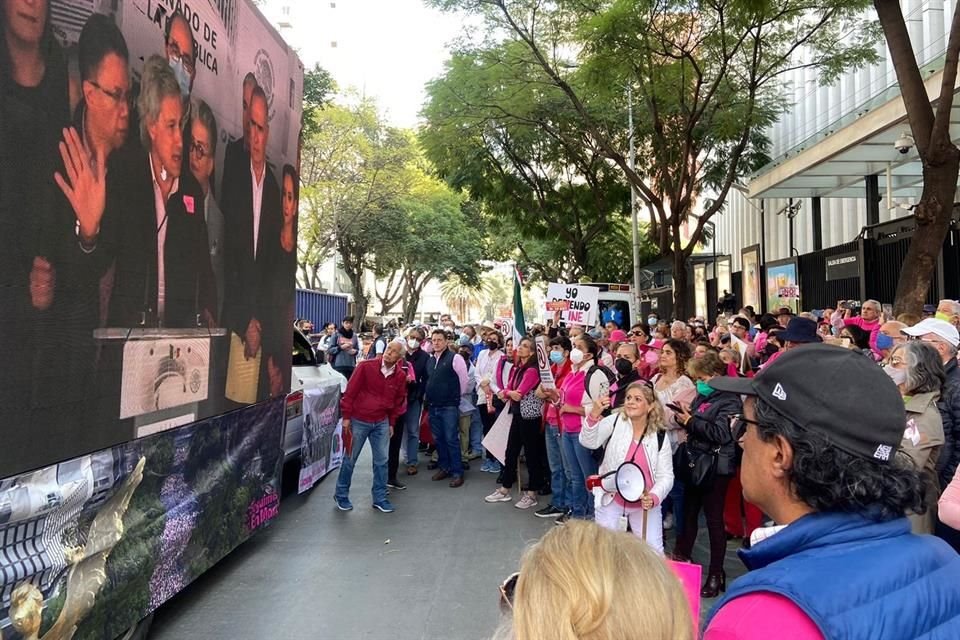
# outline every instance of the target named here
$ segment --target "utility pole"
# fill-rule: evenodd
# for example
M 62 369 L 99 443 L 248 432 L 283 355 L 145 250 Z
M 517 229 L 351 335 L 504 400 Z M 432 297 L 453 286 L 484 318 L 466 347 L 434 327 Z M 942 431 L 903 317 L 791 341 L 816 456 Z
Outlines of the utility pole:
M 634 311 L 635 317 L 629 319 L 630 323 L 637 322 L 641 314 L 640 299 L 640 243 L 637 204 L 637 195 L 635 186 L 631 179 L 630 184 L 630 198 L 632 223 L 633 283 Z M 635 172 L 636 151 L 635 147 L 632 94 L 632 85 L 627 85 L 628 109 L 629 137 L 629 168 Z

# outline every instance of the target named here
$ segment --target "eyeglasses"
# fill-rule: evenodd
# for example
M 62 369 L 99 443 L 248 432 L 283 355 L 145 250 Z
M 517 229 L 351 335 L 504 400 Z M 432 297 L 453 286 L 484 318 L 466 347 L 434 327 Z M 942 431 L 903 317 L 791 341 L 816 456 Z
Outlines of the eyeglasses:
M 519 577 L 519 572 L 515 572 L 503 581 L 499 587 L 500 597 L 500 607 L 505 613 L 513 610 L 513 602 L 516 588 Z
M 637 337 L 645 336 L 645 334 L 641 331 L 631 331 L 629 335 Z
M 190 148 L 191 153 L 199 160 L 201 160 L 205 157 L 211 155 L 209 150 L 207 149 L 201 144 L 195 141 L 193 141 Z
M 747 425 L 751 424 L 755 426 L 760 426 L 761 423 L 747 418 L 742 414 L 732 414 L 729 419 L 729 427 L 735 440 L 738 441 L 745 435 Z
M 113 91 L 109 91 L 104 88 L 97 82 L 89 79 L 88 82 L 106 96 L 112 99 L 117 107 L 125 105 L 132 108 L 133 100 L 133 95 L 129 90 L 117 89 Z
M 191 54 L 189 55 L 185 52 L 181 52 L 177 43 L 172 41 L 166 43 L 166 47 L 169 57 L 173 58 L 182 62 L 187 71 L 192 74 L 195 69 L 194 62 Z
M 906 364 L 906 361 L 902 358 L 898 356 L 894 356 L 896 357 L 891 358 L 889 362 L 890 365 L 896 366 Z

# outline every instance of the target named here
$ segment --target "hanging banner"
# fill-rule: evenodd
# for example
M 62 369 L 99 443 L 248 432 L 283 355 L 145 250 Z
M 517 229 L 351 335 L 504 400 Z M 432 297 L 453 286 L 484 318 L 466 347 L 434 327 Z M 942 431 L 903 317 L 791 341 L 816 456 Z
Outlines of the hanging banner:
M 535 338 L 535 343 L 540 379 L 541 388 L 548 390 L 556 389 L 555 381 L 550 368 L 550 364 L 549 355 L 550 349 L 547 343 L 546 336 L 540 335 Z
M 319 388 L 308 389 L 304 391 L 303 437 L 301 451 L 301 467 L 297 492 L 302 493 L 310 489 L 325 475 L 341 465 L 344 453 L 340 407 L 341 391 L 339 381 Z
M 549 283 L 546 301 L 547 309 L 551 314 L 555 312 L 557 307 L 561 308 L 561 321 L 567 324 L 593 326 L 597 323 L 598 315 L 598 308 L 599 288 L 586 285 L 557 283 Z M 566 309 L 562 308 L 564 306 L 556 303 L 565 303 Z
M 117 637 L 174 595 L 279 514 L 284 398 L 278 398 L 190 425 L 163 432 L 4 480 L 0 484 L 0 637 L 9 640 L 36 638 L 87 640 Z

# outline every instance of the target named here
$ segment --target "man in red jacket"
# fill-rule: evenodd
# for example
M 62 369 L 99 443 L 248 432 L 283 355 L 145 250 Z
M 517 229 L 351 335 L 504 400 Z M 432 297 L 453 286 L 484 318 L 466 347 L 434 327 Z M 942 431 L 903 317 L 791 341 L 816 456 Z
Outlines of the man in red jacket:
M 341 402 L 342 423 L 345 442 L 353 441 L 352 451 L 348 450 L 340 469 L 334 498 L 339 509 L 343 511 L 350 511 L 353 507 L 348 497 L 354 467 L 366 440 L 370 440 L 373 453 L 373 507 L 384 513 L 394 512 L 394 507 L 387 498 L 387 485 L 388 445 L 396 419 L 406 411 L 407 382 L 402 359 L 402 345 L 390 341 L 381 357 L 360 362 L 354 371 Z

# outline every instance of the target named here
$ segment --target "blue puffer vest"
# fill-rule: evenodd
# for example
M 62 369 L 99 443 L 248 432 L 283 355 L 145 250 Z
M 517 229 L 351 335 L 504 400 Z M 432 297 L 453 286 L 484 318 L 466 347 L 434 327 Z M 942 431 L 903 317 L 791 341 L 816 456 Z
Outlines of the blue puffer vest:
M 879 523 L 859 514 L 835 513 L 815 513 L 800 518 L 778 533 L 739 554 L 750 572 L 737 580 L 709 614 L 708 621 L 728 602 L 740 596 L 761 591 L 779 594 L 791 600 L 806 613 L 819 628 L 826 640 L 946 640 L 960 638 L 960 556 L 938 537 L 912 535 L 907 518 Z

